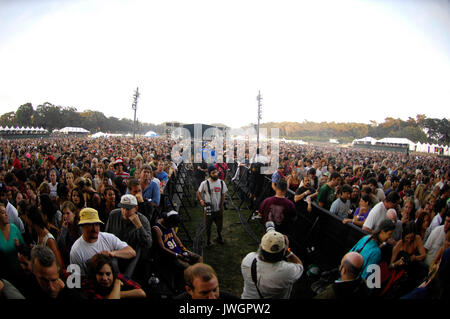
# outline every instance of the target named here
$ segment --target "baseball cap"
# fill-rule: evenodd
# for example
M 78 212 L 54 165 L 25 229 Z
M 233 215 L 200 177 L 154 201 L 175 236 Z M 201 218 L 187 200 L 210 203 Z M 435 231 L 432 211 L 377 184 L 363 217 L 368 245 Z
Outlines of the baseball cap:
M 274 231 L 269 231 L 262 237 L 261 246 L 262 250 L 263 250 L 268 253 L 278 253 L 285 249 L 285 240 L 284 235 L 278 232 Z
M 78 224 L 78 225 L 89 224 L 94 224 L 99 223 L 104 224 L 99 218 L 98 211 L 92 208 L 83 208 L 80 212 L 80 220 Z
M 126 194 L 121 197 L 121 202 L 117 205 L 122 208 L 131 209 L 137 206 L 138 205 L 137 200 L 135 196 L 130 194 Z
M 114 163 L 114 167 L 115 166 L 118 164 L 123 164 L 123 159 L 121 157 L 117 157 Z
M 46 158 L 46 159 L 54 163 L 56 161 L 54 156 L 50 155 Z

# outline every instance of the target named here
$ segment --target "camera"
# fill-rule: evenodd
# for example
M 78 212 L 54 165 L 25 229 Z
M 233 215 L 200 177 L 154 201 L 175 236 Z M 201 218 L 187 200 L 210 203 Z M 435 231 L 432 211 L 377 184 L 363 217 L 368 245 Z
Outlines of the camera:
M 275 231 L 275 226 L 274 222 L 270 221 L 267 221 L 265 224 L 266 232 Z
M 207 215 L 211 215 L 212 209 L 211 203 L 205 203 L 204 210 L 206 214 Z

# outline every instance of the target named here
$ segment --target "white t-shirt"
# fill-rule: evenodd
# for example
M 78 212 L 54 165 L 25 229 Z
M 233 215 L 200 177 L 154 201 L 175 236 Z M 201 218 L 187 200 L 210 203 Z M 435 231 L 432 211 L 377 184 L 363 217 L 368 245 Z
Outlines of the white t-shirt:
M 76 240 L 71 249 L 70 254 L 70 263 L 79 265 L 81 269 L 81 275 L 87 275 L 87 264 L 90 259 L 96 254 L 102 251 L 112 251 L 121 250 L 129 245 L 125 242 L 121 241 L 119 238 L 112 234 L 104 232 L 99 232 L 98 236 L 98 240 L 94 243 L 89 243 L 84 240 L 82 235 Z
M 257 262 L 257 281 L 259 290 L 265 299 L 289 299 L 293 285 L 301 276 L 303 272 L 303 265 L 284 261 L 285 260 L 275 263 L 270 263 L 262 261 L 258 257 Z M 240 299 L 260 299 L 259 295 L 251 276 L 251 266 L 253 261 L 257 256 L 257 252 L 250 252 L 243 260 L 241 264 L 241 270 L 244 280 L 244 288 Z
M 50 190 L 50 194 L 49 195 L 51 199 L 52 197 L 52 199 L 57 197 L 57 191 L 58 183 L 57 181 L 55 185 L 54 185 L 51 183 L 49 183 Z
M 442 218 L 440 214 L 438 213 L 433 219 L 429 227 L 432 229 L 430 230 L 432 230 L 438 226 L 440 226 L 442 222 Z
M 200 184 L 198 191 L 200 192 L 201 196 L 205 202 L 210 203 L 211 203 L 213 211 L 215 212 L 220 210 L 220 208 L 221 194 L 225 194 L 227 191 L 227 187 L 225 182 L 221 182 L 220 178 L 213 182 L 209 179 L 204 181 Z M 212 198 L 210 196 L 207 184 L 207 180 L 208 181 L 210 186 Z M 221 183 L 223 186 L 222 190 L 221 188 Z
M 384 204 L 384 202 L 379 202 L 381 203 L 376 204 L 370 212 L 365 221 L 362 227 L 366 227 L 375 232 L 376 228 L 382 220 L 386 218 L 387 209 L 386 208 Z
M 445 240 L 444 224 L 440 226 L 436 227 L 431 233 L 426 241 L 424 245 L 424 247 L 427 251 L 425 262 L 428 266 L 432 263 L 435 257 L 439 250 L 442 246 Z

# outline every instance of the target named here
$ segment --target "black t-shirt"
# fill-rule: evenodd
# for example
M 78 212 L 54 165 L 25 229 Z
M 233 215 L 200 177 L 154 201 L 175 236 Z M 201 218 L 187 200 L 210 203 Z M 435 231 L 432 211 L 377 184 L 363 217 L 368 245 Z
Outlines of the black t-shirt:
M 75 288 L 71 289 L 65 283 L 65 287 L 61 290 L 56 299 L 52 298 L 42 290 L 34 276 L 33 275 L 28 286 L 25 288 L 24 295 L 27 300 L 68 300 L 66 301 L 86 299 L 82 294 L 80 290 Z
M 305 198 L 295 203 L 297 210 L 301 212 L 306 212 L 308 205 L 306 201 L 306 197 L 303 197 Z M 296 191 L 295 195 L 300 195 L 307 191 L 309 189 L 312 195 L 315 191 L 313 187 L 307 188 L 304 186 L 300 186 Z

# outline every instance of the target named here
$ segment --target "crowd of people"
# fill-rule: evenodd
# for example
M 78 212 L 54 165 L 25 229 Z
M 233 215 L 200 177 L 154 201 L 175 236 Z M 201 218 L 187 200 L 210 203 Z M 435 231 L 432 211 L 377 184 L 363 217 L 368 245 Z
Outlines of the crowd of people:
M 178 172 L 177 161 L 171 158 L 171 151 L 177 141 L 166 138 L 143 139 L 119 138 L 98 139 L 78 138 L 1 141 L 0 194 L 0 296 L 5 297 L 33 299 L 50 298 L 82 298 L 93 299 L 146 298 L 149 292 L 145 286 L 157 259 L 160 267 L 173 274 L 177 299 L 196 298 L 236 298 L 230 294 L 219 290 L 218 276 L 202 257 L 185 246 L 177 235 L 180 217 L 176 209 L 166 196 L 170 181 Z M 448 282 L 450 168 L 448 158 L 306 145 L 282 144 L 278 155 L 269 152 L 267 157 L 279 159 L 279 168 L 272 175 L 272 189 L 275 194 L 258 202 L 261 192 L 261 174 L 255 173 L 256 160 L 249 157 L 248 148 L 240 165 L 248 165 L 254 173 L 250 179 L 250 200 L 257 205 L 262 220 L 270 225 L 261 241 L 259 250 L 244 257 L 241 265 L 244 287 L 241 298 L 289 298 L 294 284 L 304 273 L 304 264 L 289 246 L 289 232 L 298 215 L 311 213 L 313 203 L 337 215 L 345 225 L 352 223 L 367 233 L 342 260 L 337 281 L 318 294 L 317 298 L 361 297 L 374 295 L 363 286 L 370 277 L 370 265 L 379 265 L 388 278 L 396 278 L 395 283 L 383 286 L 381 295 L 407 298 L 448 296 Z M 226 202 L 228 166 L 224 163 L 207 164 L 200 156 L 186 167 L 192 174 L 195 194 L 193 199 L 203 208 L 208 247 L 212 245 L 211 232 L 214 222 L 217 230 L 216 243 L 223 245 L 227 239 L 222 237 L 223 213 Z M 80 285 L 71 286 L 75 274 L 80 274 Z
M 359 275 L 353 278 L 359 282 L 360 278 L 367 280 L 373 272 L 373 265 L 379 266 L 381 275 L 381 289 L 376 290 L 372 289 L 367 296 L 380 296 L 387 298 L 409 298 L 424 297 L 424 291 L 428 291 L 427 297 L 444 296 L 448 299 L 450 285 L 448 269 L 442 266 L 445 250 L 449 247 L 450 219 L 449 207 L 450 199 L 450 167 L 448 158 L 413 155 L 390 152 L 355 151 L 335 148 L 303 147 L 303 153 L 299 155 L 296 150 L 282 147 L 282 159 L 277 171 L 272 174 L 272 185 L 275 195 L 265 199 L 259 207 L 259 215 L 265 223 L 269 221 L 274 223 L 276 231 L 289 235 L 293 230 L 288 227 L 294 225 L 299 214 L 308 215 L 312 210 L 312 203 L 328 211 L 341 219 L 343 224 L 353 224 L 367 234 L 350 251 L 359 255 L 343 259 L 355 261 L 352 272 Z M 354 297 L 366 296 L 360 289 L 360 285 L 340 284 L 344 281 L 342 272 L 333 287 L 333 294 L 329 288 L 325 294 L 319 294 L 318 298 L 346 296 L 352 291 Z M 439 285 L 440 289 L 427 289 L 426 287 Z M 419 293 L 413 292 L 418 286 Z M 340 270 L 345 269 L 345 265 L 341 265 Z M 292 202 L 297 206 L 294 210 Z

